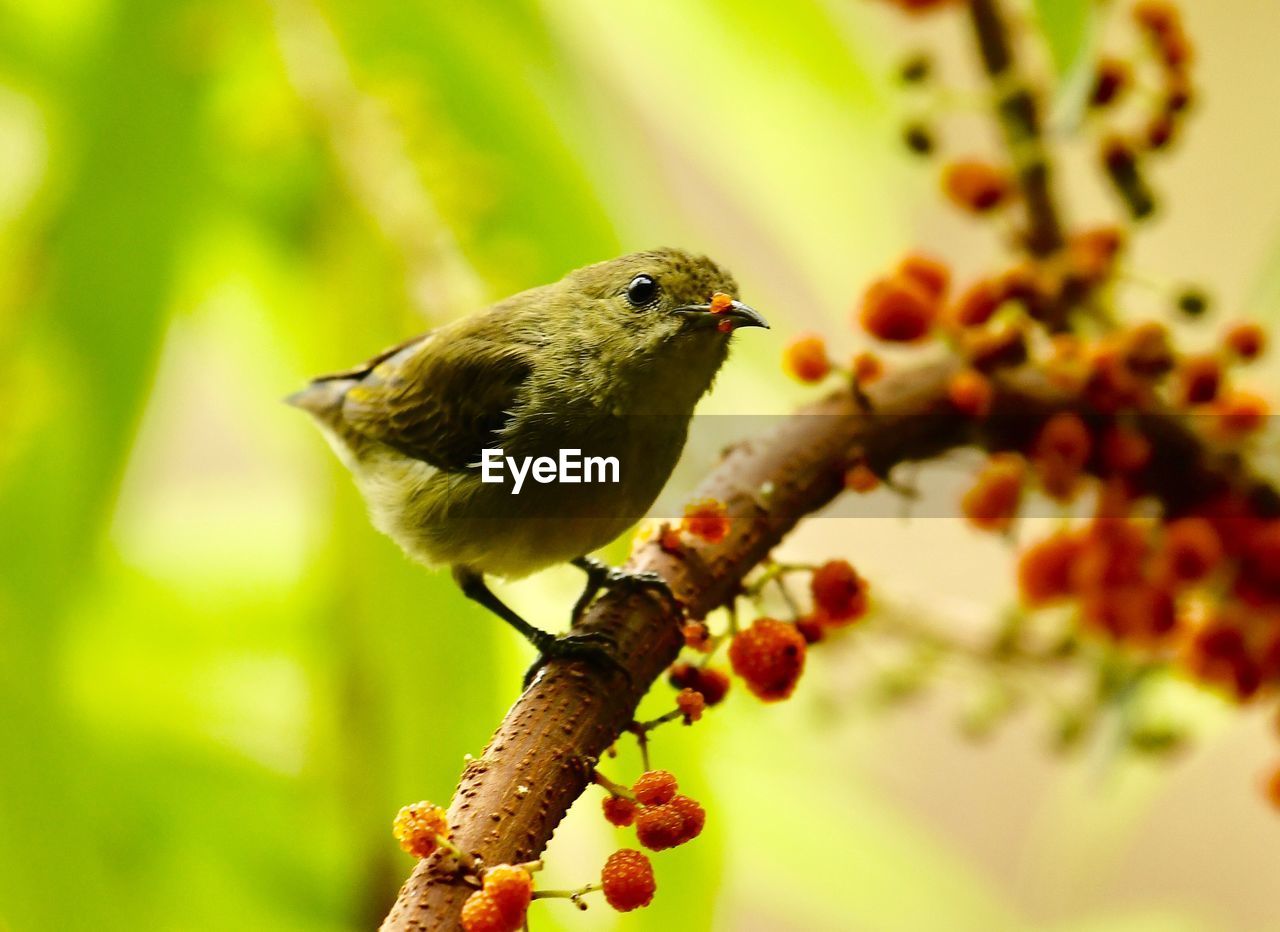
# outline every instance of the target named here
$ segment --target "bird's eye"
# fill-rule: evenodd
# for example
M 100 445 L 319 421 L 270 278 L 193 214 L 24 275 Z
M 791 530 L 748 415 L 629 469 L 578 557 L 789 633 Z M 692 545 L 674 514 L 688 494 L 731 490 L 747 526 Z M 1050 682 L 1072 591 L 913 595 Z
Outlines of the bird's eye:
M 644 274 L 633 277 L 626 290 L 626 296 L 631 305 L 635 307 L 643 307 L 649 305 L 656 298 L 658 291 L 658 284 L 651 276 Z

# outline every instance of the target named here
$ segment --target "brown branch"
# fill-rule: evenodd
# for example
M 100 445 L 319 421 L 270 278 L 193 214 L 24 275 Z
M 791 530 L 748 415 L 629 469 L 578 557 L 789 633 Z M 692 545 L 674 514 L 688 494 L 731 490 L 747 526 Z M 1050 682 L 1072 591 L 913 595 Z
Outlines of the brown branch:
M 1026 248 L 1035 257 L 1046 257 L 1059 251 L 1064 244 L 1060 212 L 1053 197 L 1051 160 L 1044 143 L 1036 99 L 1027 83 L 1018 72 L 1008 26 L 1001 12 L 998 0 L 970 0 L 967 6 L 983 66 L 997 96 L 996 111 L 1006 146 L 1014 164 L 1019 185 L 1026 208 L 1028 225 L 1024 236 Z
M 1031 369 L 1000 377 L 993 415 L 981 423 L 954 414 L 947 400 L 947 383 L 958 363 L 940 362 L 883 379 L 868 392 L 875 413 L 870 415 L 849 390 L 841 391 L 794 414 L 767 436 L 742 443 L 728 452 L 697 493 L 724 502 L 732 519 L 729 537 L 719 545 L 693 544 L 681 554 L 668 554 L 654 541 L 642 547 L 629 566 L 661 573 L 696 618 L 734 599 L 743 579 L 803 517 L 827 505 L 842 489 L 842 475 L 854 451 L 882 473 L 902 461 L 932 458 L 951 448 L 973 442 L 995 448 L 1022 447 L 1045 416 L 1054 411 L 1080 408 L 1079 400 L 1051 388 Z M 682 643 L 675 608 L 650 595 L 614 591 L 593 605 L 581 627 L 609 632 L 617 639 L 619 660 L 630 674 L 630 682 L 575 664 L 552 664 L 511 709 L 482 756 L 467 766 L 449 812 L 458 846 L 486 864 L 523 862 L 539 856 L 568 809 L 589 784 L 591 765 L 632 722 L 638 701 L 678 655 Z M 1255 484 L 1236 462 L 1211 456 L 1182 420 L 1154 415 L 1141 423 L 1166 469 L 1154 471 L 1148 491 L 1166 498 L 1171 509 L 1182 510 L 1230 485 L 1250 492 Z M 384 930 L 454 929 L 461 904 L 472 888 L 443 873 L 437 861 L 422 861 L 416 867 L 382 926 Z

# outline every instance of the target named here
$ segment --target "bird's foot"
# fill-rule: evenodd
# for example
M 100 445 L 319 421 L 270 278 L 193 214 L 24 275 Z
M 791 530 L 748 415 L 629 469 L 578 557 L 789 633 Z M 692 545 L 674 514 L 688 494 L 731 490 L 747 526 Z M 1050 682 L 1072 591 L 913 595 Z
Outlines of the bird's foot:
M 660 574 L 650 571 L 635 571 L 612 567 L 592 557 L 581 557 L 571 562 L 587 574 L 587 583 L 573 610 L 572 621 L 577 622 L 601 589 L 629 589 L 633 591 L 649 590 L 678 605 L 678 601 L 666 581 Z
M 600 630 L 555 636 L 548 634 L 534 643 L 540 653 L 538 658 L 525 674 L 523 686 L 527 689 L 544 666 L 553 661 L 582 661 L 602 669 L 621 674 L 626 680 L 631 681 L 631 672 L 616 658 L 617 640 L 611 635 Z

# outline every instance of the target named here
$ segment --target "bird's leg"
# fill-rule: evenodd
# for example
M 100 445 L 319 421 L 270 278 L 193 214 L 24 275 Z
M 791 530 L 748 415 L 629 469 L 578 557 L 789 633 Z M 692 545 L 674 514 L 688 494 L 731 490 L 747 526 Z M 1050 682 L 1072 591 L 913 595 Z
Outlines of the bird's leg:
M 576 622 L 602 588 L 612 589 L 617 588 L 650 589 L 674 603 L 678 602 L 663 577 L 653 571 L 630 571 L 611 567 L 599 560 L 589 556 L 582 556 L 569 561 L 587 574 L 587 582 L 573 609 L 572 621 Z
M 452 568 L 452 574 L 465 596 L 483 606 L 506 622 L 524 637 L 539 652 L 539 657 L 525 674 L 524 683 L 526 688 L 539 670 L 551 660 L 579 660 L 611 668 L 630 678 L 630 674 L 618 661 L 613 652 L 616 647 L 616 639 L 604 632 L 589 632 L 556 636 L 529 623 L 503 602 L 489 589 L 481 573 L 467 566 L 458 565 Z

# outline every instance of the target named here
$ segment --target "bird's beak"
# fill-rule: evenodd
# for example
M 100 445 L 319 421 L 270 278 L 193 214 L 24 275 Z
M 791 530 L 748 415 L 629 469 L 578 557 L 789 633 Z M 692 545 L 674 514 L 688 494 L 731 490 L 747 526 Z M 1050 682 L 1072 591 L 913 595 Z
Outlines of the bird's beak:
M 769 324 L 756 310 L 737 300 L 725 300 L 727 296 L 716 295 L 710 303 L 698 305 L 687 305 L 675 309 L 672 313 L 691 318 L 700 326 L 718 326 L 723 330 L 730 330 L 742 327 L 760 327 L 769 330 Z

